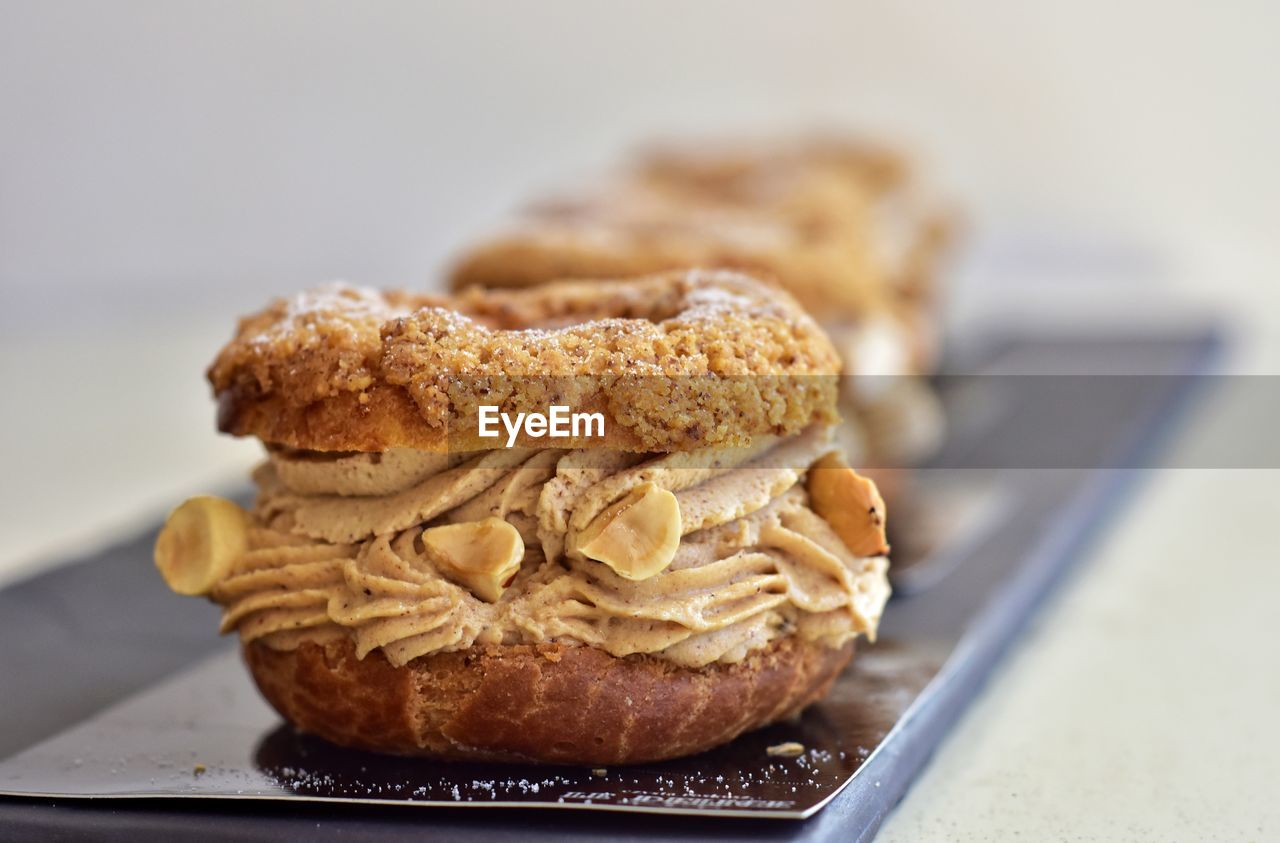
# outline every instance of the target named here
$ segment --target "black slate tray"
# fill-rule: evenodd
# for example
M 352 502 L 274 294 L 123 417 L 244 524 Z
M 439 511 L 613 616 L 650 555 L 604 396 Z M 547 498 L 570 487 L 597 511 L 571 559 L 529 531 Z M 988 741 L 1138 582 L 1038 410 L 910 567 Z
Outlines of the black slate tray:
M 192 811 L 217 822 L 203 827 L 241 839 L 341 832 L 344 838 L 381 839 L 409 829 L 477 839 L 590 836 L 704 838 L 708 836 L 865 839 L 870 837 L 1034 608 L 1120 497 L 1207 369 L 1219 344 L 1210 331 L 1175 335 L 1002 342 L 990 353 L 986 376 L 940 379 L 950 410 L 953 436 L 936 462 L 913 479 L 920 517 L 956 510 L 923 558 L 901 566 L 880 642 L 863 650 L 827 700 L 793 723 L 779 724 L 692 759 L 614 770 L 430 764 L 339 750 L 286 729 L 257 697 L 231 649 L 213 636 L 216 609 L 171 598 L 148 563 L 150 535 L 0 592 L 0 679 L 5 701 L 0 723 L 0 804 L 0 829 L 33 839 L 91 831 L 108 836 L 190 834 Z M 1010 375 L 1045 357 L 1074 361 L 1082 371 L 1160 373 L 1114 380 Z M 797 740 L 806 750 L 797 758 L 770 758 L 767 746 Z M 1053 454 L 1040 443 L 1046 428 L 1055 432 Z M 496 805 L 545 810 L 494 811 Z M 642 812 L 627 819 L 603 812 Z

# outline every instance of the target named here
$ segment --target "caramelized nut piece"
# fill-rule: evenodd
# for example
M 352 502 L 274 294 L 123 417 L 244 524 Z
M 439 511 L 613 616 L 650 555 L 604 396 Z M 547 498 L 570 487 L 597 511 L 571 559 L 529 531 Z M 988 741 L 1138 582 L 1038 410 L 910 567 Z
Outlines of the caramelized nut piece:
M 827 521 L 851 552 L 860 557 L 880 556 L 889 553 L 885 530 L 886 511 L 884 502 L 874 482 L 860 475 L 846 463 L 839 454 L 832 453 L 825 456 L 814 465 L 809 473 L 808 486 L 812 507 L 817 514 Z
M 422 541 L 431 560 L 441 568 L 443 573 L 468 588 L 479 598 L 491 603 L 497 601 L 520 569 L 525 550 L 523 540 L 515 527 L 500 518 L 491 517 L 481 520 L 428 528 L 422 534 Z
M 766 750 L 768 757 L 796 758 L 805 753 L 805 746 L 798 742 L 791 741 L 769 746 Z
M 215 585 L 229 574 L 233 563 L 248 550 L 248 517 L 244 510 L 234 502 L 215 496 L 199 496 L 188 499 L 170 514 L 157 538 L 154 550 L 154 562 L 168 585 L 176 593 L 192 596 L 207 594 Z
M 680 542 L 682 525 L 678 501 L 672 492 L 648 482 L 640 485 L 595 518 L 577 538 L 577 549 L 587 557 L 606 564 L 622 577 L 632 580 L 643 580 L 658 574 L 671 564 Z

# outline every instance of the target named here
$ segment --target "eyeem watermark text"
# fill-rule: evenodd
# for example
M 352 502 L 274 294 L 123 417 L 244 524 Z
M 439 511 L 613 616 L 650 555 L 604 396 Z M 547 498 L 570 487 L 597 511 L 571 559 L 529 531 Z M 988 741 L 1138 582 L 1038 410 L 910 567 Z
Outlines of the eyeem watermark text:
M 479 408 L 478 435 L 482 438 L 498 438 L 504 429 L 506 433 L 506 447 L 513 447 L 521 433 L 532 438 L 552 437 L 595 438 L 604 436 L 605 419 L 602 413 L 572 412 L 570 407 L 562 405 L 551 405 L 548 413 L 530 412 L 519 412 L 513 415 L 501 412 L 498 406 L 484 405 Z

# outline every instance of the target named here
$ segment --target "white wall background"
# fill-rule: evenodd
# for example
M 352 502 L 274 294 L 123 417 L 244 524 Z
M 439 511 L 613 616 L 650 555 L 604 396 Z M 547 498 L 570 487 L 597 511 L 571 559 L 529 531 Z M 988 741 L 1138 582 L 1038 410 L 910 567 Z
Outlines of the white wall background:
M 1280 7 L 1264 2 L 979 2 L 975 3 L 711 2 L 220 2 L 153 0 L 3 2 L 0 36 L 0 327 L 7 331 L 45 331 L 43 316 L 74 301 L 78 319 L 116 324 L 199 307 L 228 318 L 271 293 L 338 276 L 376 283 L 423 283 L 448 250 L 530 192 L 600 166 L 637 140 L 659 134 L 828 126 L 868 127 L 912 142 L 971 210 L 979 227 L 1107 239 L 1118 233 L 1196 270 L 1231 260 L 1230 283 L 1242 283 L 1238 267 L 1276 260 L 1275 221 L 1280 215 L 1280 70 L 1275 43 Z

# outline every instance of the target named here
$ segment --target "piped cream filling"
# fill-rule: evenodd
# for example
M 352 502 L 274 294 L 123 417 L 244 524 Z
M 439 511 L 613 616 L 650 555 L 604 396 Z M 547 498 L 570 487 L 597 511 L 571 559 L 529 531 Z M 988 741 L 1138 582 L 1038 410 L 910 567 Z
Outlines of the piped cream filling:
M 817 427 L 787 439 L 762 441 L 750 448 L 715 449 L 656 456 L 609 451 L 515 450 L 449 456 L 401 450 L 327 458 L 274 451 L 254 475 L 260 489 L 247 551 L 209 595 L 224 607 L 222 630 L 282 648 L 341 635 L 351 636 L 361 657 L 378 648 L 396 666 L 430 653 L 463 649 L 479 644 L 561 642 L 599 647 L 614 655 L 653 654 L 687 667 L 742 660 L 749 652 L 788 634 L 835 647 L 862 633 L 873 637 L 889 592 L 886 557 L 855 557 L 810 505 L 803 483 L 807 468 L 831 450 L 829 430 Z M 602 511 L 647 482 L 673 493 L 678 501 L 682 538 L 671 565 L 645 580 L 629 579 L 578 551 L 577 538 Z M 435 525 L 473 522 L 492 517 L 503 519 L 518 531 L 526 546 L 523 564 L 495 602 L 482 600 L 438 567 L 422 541 L 423 530 Z

